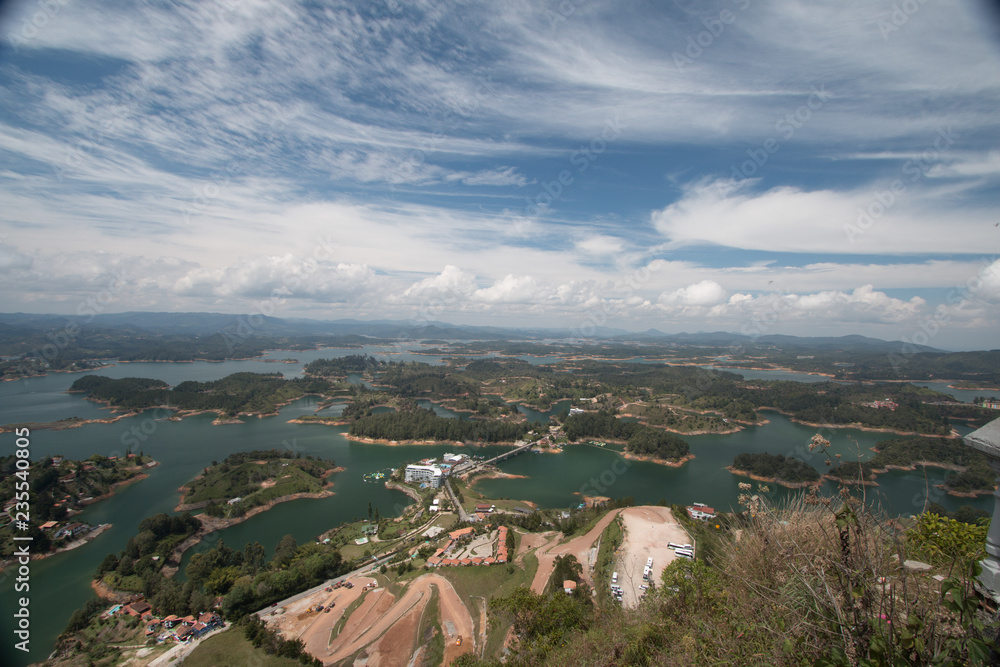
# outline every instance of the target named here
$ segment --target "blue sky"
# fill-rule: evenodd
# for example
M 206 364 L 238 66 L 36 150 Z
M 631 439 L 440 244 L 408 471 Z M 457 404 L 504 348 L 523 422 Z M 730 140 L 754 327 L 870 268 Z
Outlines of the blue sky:
M 32 0 L 5 3 L 0 19 L 0 276 L 3 311 L 78 313 L 136 310 L 239 312 L 289 317 L 434 320 L 481 324 L 644 329 L 821 335 L 857 333 L 951 349 L 996 348 L 1000 321 L 1000 22 L 984 3 L 719 0 L 715 2 L 382 2 L 356 3 L 223 0 L 129 3 Z

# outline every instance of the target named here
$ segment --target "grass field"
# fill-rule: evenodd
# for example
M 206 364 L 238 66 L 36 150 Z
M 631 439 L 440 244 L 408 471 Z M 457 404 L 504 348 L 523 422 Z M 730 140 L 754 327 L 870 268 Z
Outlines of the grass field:
M 537 558 L 532 554 L 523 558 L 524 568 L 511 564 L 500 564 L 488 566 L 447 567 L 437 568 L 436 572 L 450 581 L 472 616 L 476 635 L 480 634 L 480 600 L 509 595 L 519 586 L 529 586 L 538 567 Z M 492 637 L 498 630 L 492 628 L 486 642 L 489 648 Z M 500 634 L 507 633 L 505 627 Z
M 432 590 L 430 599 L 422 615 L 418 629 L 417 638 L 417 645 L 426 645 L 425 651 L 423 655 L 422 664 L 431 665 L 438 665 L 442 663 L 444 658 L 444 637 L 440 622 L 439 601 L 439 595 L 436 585 Z
M 258 667 L 302 667 L 297 660 L 269 655 L 262 650 L 253 648 L 240 628 L 232 628 L 204 640 L 184 661 L 185 667 L 244 667 L 249 664 Z
M 616 548 L 622 543 L 623 537 L 622 521 L 620 517 L 616 517 L 605 529 L 602 535 L 593 575 L 594 576 L 595 590 L 598 607 L 602 609 L 609 609 L 613 599 L 610 593 L 610 584 L 611 572 L 614 566 Z

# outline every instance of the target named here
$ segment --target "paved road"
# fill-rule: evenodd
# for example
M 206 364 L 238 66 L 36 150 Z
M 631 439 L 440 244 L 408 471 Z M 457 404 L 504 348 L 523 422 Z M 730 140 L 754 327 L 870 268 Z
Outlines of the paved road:
M 445 482 L 445 486 L 453 504 L 458 510 L 460 522 L 469 522 L 470 518 L 467 512 L 462 507 L 454 493 L 450 484 L 450 480 L 446 479 Z
M 278 608 L 299 600 L 334 584 L 375 569 L 386 563 L 398 554 L 400 550 L 408 549 L 411 545 L 403 544 L 398 548 L 375 561 L 365 564 L 351 572 L 329 580 L 312 588 L 305 590 L 276 603 L 255 612 L 258 616 L 263 616 Z M 436 516 L 404 536 L 403 540 L 416 534 L 422 533 L 438 517 Z

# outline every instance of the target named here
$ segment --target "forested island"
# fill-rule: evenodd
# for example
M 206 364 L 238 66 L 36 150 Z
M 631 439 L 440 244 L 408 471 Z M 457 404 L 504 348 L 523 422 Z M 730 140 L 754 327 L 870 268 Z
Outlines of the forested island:
M 465 421 L 437 416 L 432 410 L 415 407 L 409 410 L 376 414 L 361 417 L 351 423 L 348 430 L 348 436 L 357 439 L 366 438 L 379 441 L 418 441 L 496 443 L 512 443 L 522 438 L 533 428 L 527 422 L 513 423 L 502 421 Z
M 992 493 L 996 487 L 995 474 L 984 454 L 965 446 L 960 439 L 937 438 L 901 438 L 881 441 L 875 445 L 876 454 L 864 462 L 844 462 L 828 471 L 827 476 L 836 480 L 851 483 L 875 483 L 878 474 L 886 472 L 891 469 L 913 470 L 917 466 L 935 466 L 953 470 L 945 476 L 944 489 L 953 495 L 964 496 Z
M 110 496 L 117 487 L 146 478 L 145 470 L 157 463 L 150 457 L 129 452 L 125 455 L 108 457 L 94 455 L 84 461 L 68 460 L 61 456 L 46 457 L 31 463 L 27 469 L 19 469 L 16 465 L 17 459 L 13 454 L 0 459 L 0 497 L 5 499 L 3 524 L 0 528 L 0 560 L 9 557 L 16 548 L 14 540 L 16 520 L 26 514 L 29 527 L 28 531 L 17 531 L 16 535 L 33 537 L 28 546 L 32 553 L 43 554 L 59 549 L 90 532 L 92 527 L 72 520 L 87 505 Z M 28 483 L 27 493 L 22 495 L 17 492 L 24 481 Z M 23 503 L 18 502 L 21 497 L 27 498 Z
M 741 453 L 735 457 L 732 465 L 728 468 L 733 474 L 744 475 L 756 480 L 773 482 L 790 488 L 794 488 L 811 485 L 819 482 L 821 478 L 820 473 L 810 465 L 797 459 L 780 455 L 765 453 Z
M 325 478 L 338 469 L 334 461 L 329 460 L 295 456 L 291 452 L 274 450 L 264 451 L 257 450 L 232 454 L 219 463 L 214 463 L 182 488 L 183 496 L 176 511 L 194 510 L 204 507 L 208 516 L 232 518 L 242 516 L 252 509 L 297 494 L 320 495 L 332 485 Z
M 233 374 L 219 380 L 207 382 L 185 381 L 172 388 L 164 381 L 146 378 L 126 378 L 114 379 L 101 376 L 87 375 L 75 381 L 68 391 L 84 393 L 90 399 L 108 404 L 112 408 L 134 411 L 154 407 L 165 407 L 181 411 L 215 411 L 230 418 L 242 414 L 274 414 L 279 407 L 307 394 L 321 394 L 340 388 L 322 380 L 307 378 L 286 379 L 279 373 L 268 374 L 244 372 Z
M 613 412 L 602 412 L 577 414 L 567 417 L 563 426 L 565 434 L 571 442 L 587 438 L 601 438 L 625 443 L 625 453 L 641 458 L 650 458 L 658 462 L 678 463 L 692 458 L 688 443 L 675 434 L 640 423 L 618 419 Z

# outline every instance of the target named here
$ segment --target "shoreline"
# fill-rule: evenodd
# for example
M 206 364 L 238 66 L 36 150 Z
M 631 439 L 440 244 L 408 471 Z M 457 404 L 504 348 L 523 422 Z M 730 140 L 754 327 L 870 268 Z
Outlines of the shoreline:
M 405 484 L 391 480 L 387 480 L 384 484 L 385 488 L 392 490 L 397 490 L 405 494 L 417 503 L 421 503 L 421 498 L 419 492 L 411 487 Z
M 868 472 L 873 478 L 863 480 L 842 478 L 827 474 L 822 475 L 823 479 L 856 486 L 879 486 L 877 479 L 878 475 L 887 473 L 893 470 L 897 470 L 910 472 L 916 471 L 917 467 L 931 467 L 960 472 L 967 471 L 966 467 L 955 464 L 940 462 L 920 460 L 907 465 L 888 464 L 881 468 L 873 469 Z M 943 483 L 933 485 L 939 489 L 943 490 L 950 496 L 962 498 L 976 498 L 982 495 L 987 495 L 995 493 L 996 489 L 979 489 L 971 491 L 957 491 Z
M 348 440 L 365 444 L 375 444 L 389 446 L 428 445 L 445 445 L 460 446 L 464 447 L 469 446 L 501 446 L 516 447 L 518 443 L 512 442 L 490 442 L 483 445 L 469 445 L 460 442 L 448 440 L 444 441 L 438 440 L 391 440 L 383 438 L 371 438 L 344 433 L 343 437 Z
M 620 452 L 624 459 L 649 462 L 669 467 L 680 468 L 686 463 L 695 459 L 694 453 L 689 453 L 675 461 L 671 460 L 657 458 L 652 456 L 638 455 L 627 452 Z
M 88 506 L 97 502 L 111 497 L 121 488 L 149 477 L 149 473 L 140 473 L 125 480 L 113 483 L 110 487 L 108 491 L 101 495 L 86 501 L 79 501 L 82 506 Z M 151 461 L 147 467 L 154 467 L 160 463 L 156 461 Z
M 104 418 L 82 419 L 69 419 L 52 422 L 33 422 L 9 424 L 0 426 L 0 433 L 11 432 L 18 428 L 28 428 L 33 431 L 36 430 L 64 430 L 76 428 L 91 424 L 110 424 L 115 423 L 121 420 L 139 415 L 141 413 L 132 411 L 133 412 L 120 413 L 113 417 Z
M 301 499 L 320 499 L 334 496 L 335 492 L 325 489 L 319 492 L 301 492 L 275 498 L 262 505 L 252 508 L 240 517 L 226 518 L 209 517 L 202 513 L 193 516 L 201 523 L 201 527 L 193 534 L 176 546 L 167 557 L 161 570 L 165 577 L 172 578 L 179 569 L 181 561 L 185 552 L 202 541 L 206 537 L 212 533 L 232 527 L 268 510 L 281 503 Z M 334 486 L 330 481 L 329 486 Z
M 886 433 L 907 436 L 914 436 L 936 438 L 950 438 L 954 439 L 956 435 L 931 434 L 912 431 L 903 431 L 886 428 L 878 428 L 861 425 L 857 423 L 843 424 L 837 424 L 810 422 L 794 417 L 792 414 L 770 406 L 760 406 L 757 410 L 762 410 L 773 411 L 786 417 L 792 422 L 816 428 L 845 429 L 852 429 L 869 432 Z
M 332 419 L 304 419 L 300 417 L 287 420 L 286 423 L 299 424 L 317 424 L 329 426 L 342 426 L 350 424 L 348 420 L 338 418 Z
M 730 465 L 725 468 L 732 474 L 749 478 L 755 481 L 771 483 L 792 489 L 797 489 L 813 487 L 817 487 L 821 485 L 823 481 L 823 476 L 816 480 L 811 482 L 806 481 L 802 482 L 791 482 L 774 477 L 766 477 L 758 475 L 738 469 Z
M 213 502 L 221 502 L 227 500 L 223 498 L 215 498 L 189 503 L 184 503 L 184 495 L 190 492 L 190 488 L 185 484 L 177 489 L 181 496 L 180 500 L 173 510 L 176 512 L 187 512 L 196 511 L 205 508 Z M 347 468 L 336 466 L 335 467 L 325 470 L 322 477 L 324 480 L 331 475 L 337 473 L 344 472 Z M 302 493 L 320 493 L 334 487 L 333 482 L 325 480 L 321 492 L 299 492 Z M 190 480 L 191 483 L 204 478 L 204 474 L 200 474 Z M 286 497 L 281 495 L 277 500 Z

